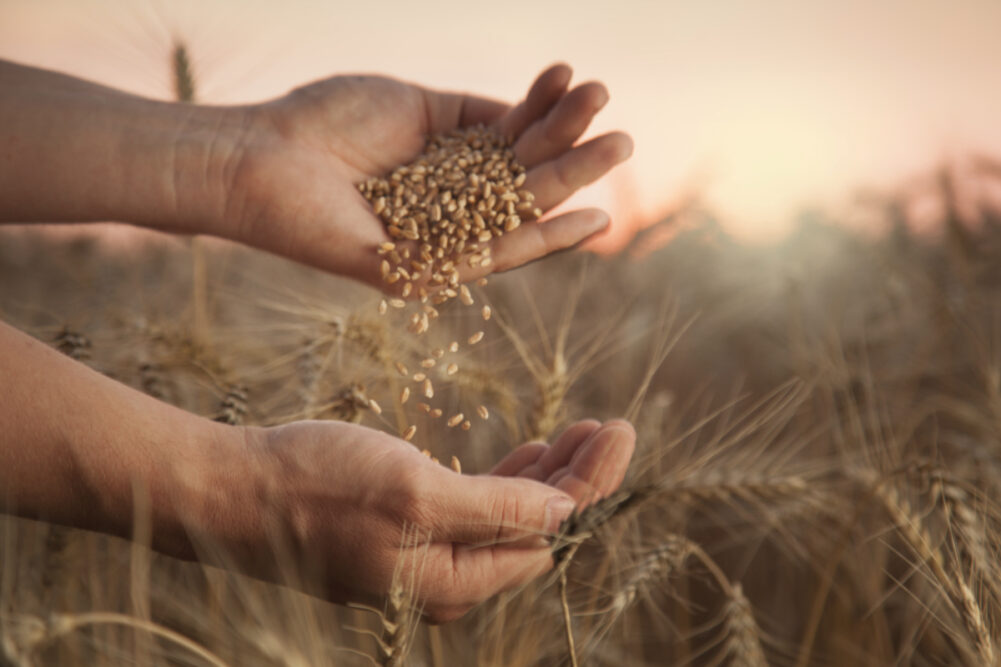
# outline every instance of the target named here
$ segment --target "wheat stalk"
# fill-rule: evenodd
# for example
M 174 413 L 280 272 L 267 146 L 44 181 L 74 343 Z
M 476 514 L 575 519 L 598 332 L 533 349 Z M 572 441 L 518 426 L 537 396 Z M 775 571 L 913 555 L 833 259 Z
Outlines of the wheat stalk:
M 923 521 L 912 511 L 909 503 L 901 497 L 894 487 L 884 479 L 877 479 L 874 483 L 870 481 L 867 486 L 887 511 L 894 525 L 923 565 L 927 565 L 933 581 L 938 586 L 961 619 L 982 664 L 994 664 L 995 656 L 994 643 L 978 601 L 959 572 L 950 573 L 941 551 L 934 543 Z M 873 475 L 862 475 L 863 479 L 872 480 Z

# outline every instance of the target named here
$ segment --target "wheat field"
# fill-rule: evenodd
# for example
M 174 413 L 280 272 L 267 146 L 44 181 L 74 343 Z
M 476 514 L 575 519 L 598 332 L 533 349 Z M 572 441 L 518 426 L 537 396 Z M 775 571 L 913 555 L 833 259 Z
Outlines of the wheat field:
M 622 491 L 567 521 L 553 546 L 557 570 L 521 590 L 502 594 L 451 625 L 427 626 L 408 597 L 421 562 L 399 563 L 397 582 L 383 609 L 344 608 L 285 588 L 157 555 L 143 546 L 140 520 L 135 542 L 0 516 L 0 664 L 9 665 L 897 665 L 981 665 L 998 663 L 1001 429 L 1001 214 L 982 201 L 964 225 L 947 178 L 927 194 L 941 204 L 939 234 L 914 235 L 887 204 L 887 234 L 864 235 L 817 216 L 777 246 L 749 247 L 728 239 L 706 210 L 688 211 L 686 227 L 667 246 L 646 248 L 644 235 L 615 257 L 571 252 L 494 278 L 475 295 L 494 312 L 479 346 L 462 351 L 459 371 L 437 387 L 439 404 L 471 415 L 482 404 L 491 415 L 468 431 L 429 424 L 400 402 L 394 361 L 416 358 L 415 339 L 392 312 L 380 317 L 375 291 L 230 244 L 139 236 L 124 249 L 87 235 L 56 235 L 15 228 L 0 230 L 0 317 L 109 376 L 196 413 L 235 423 L 270 425 L 306 418 L 349 420 L 397 434 L 414 419 L 422 425 L 413 442 L 446 465 L 456 456 L 465 474 L 477 474 L 525 439 L 551 437 L 573 419 L 627 416 L 637 425 L 638 448 Z M 429 335 L 446 342 L 485 327 L 478 310 L 450 303 Z

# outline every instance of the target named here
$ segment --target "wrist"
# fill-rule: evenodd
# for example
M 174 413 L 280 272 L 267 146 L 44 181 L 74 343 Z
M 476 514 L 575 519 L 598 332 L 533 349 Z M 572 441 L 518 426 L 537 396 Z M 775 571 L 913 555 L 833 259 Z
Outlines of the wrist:
M 168 448 L 163 448 L 135 473 L 133 487 L 137 485 L 148 494 L 154 548 L 162 553 L 185 559 L 194 559 L 201 546 L 224 550 L 223 555 L 241 563 L 249 557 L 244 548 L 254 542 L 253 537 L 260 528 L 260 497 L 264 478 L 254 446 L 250 445 L 256 428 L 224 425 L 201 418 L 194 418 Z

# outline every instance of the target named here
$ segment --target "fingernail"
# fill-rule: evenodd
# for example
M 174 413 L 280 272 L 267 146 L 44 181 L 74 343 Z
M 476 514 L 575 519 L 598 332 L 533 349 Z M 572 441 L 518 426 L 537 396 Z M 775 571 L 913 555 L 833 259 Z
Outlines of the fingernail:
M 563 521 L 571 515 L 575 508 L 575 503 L 571 498 L 564 496 L 554 496 L 547 501 L 545 512 L 545 517 L 544 530 L 548 533 L 555 533 L 559 528 Z

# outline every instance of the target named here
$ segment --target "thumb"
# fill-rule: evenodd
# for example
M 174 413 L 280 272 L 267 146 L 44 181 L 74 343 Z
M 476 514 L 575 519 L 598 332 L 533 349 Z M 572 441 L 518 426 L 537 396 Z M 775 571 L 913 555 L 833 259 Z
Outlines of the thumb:
M 555 488 L 533 480 L 490 476 L 464 476 L 454 484 L 439 515 L 442 519 L 435 534 L 436 539 L 479 545 L 508 542 L 529 536 L 537 536 L 554 533 L 562 522 L 574 511 L 575 503 L 572 497 Z

